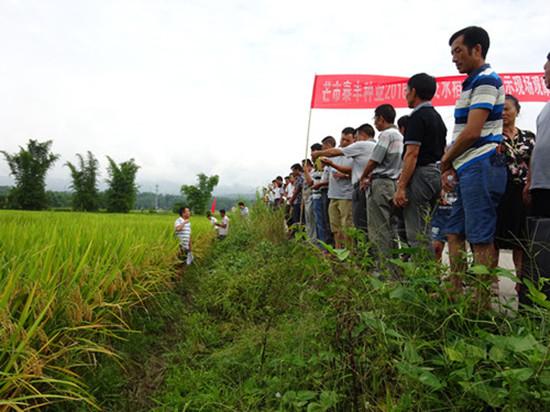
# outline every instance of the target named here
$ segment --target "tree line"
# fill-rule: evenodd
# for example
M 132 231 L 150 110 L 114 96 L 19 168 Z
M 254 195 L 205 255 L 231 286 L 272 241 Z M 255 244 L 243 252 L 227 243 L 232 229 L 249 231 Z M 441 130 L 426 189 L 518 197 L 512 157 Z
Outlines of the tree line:
M 30 138 L 25 148 L 21 147 L 19 152 L 11 154 L 0 150 L 7 162 L 15 182 L 14 186 L 5 190 L 0 189 L 0 208 L 31 210 L 43 210 L 50 207 L 69 208 L 78 211 L 94 212 L 103 209 L 109 212 L 126 213 L 135 208 L 153 210 L 157 209 L 168 210 L 175 210 L 184 204 L 188 205 L 195 214 L 203 214 L 210 208 L 213 190 L 219 181 L 218 175 L 208 176 L 199 172 L 197 185 L 182 185 L 180 195 L 159 195 L 149 192 L 139 193 L 136 178 L 139 167 L 133 159 L 118 164 L 108 156 L 107 177 L 108 189 L 102 193 L 98 188 L 99 178 L 99 162 L 89 150 L 86 155 L 77 154 L 78 163 L 74 164 L 67 161 L 64 165 L 70 169 L 72 183 L 69 185 L 73 192 L 61 192 L 47 191 L 45 179 L 48 171 L 61 156 L 51 151 L 52 141 L 39 142 Z M 217 198 L 217 208 L 231 209 L 236 200 L 229 197 Z

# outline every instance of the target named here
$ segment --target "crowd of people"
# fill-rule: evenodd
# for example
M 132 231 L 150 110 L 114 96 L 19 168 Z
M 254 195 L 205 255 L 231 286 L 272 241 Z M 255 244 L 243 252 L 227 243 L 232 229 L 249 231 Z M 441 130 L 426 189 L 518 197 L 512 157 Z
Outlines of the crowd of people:
M 453 34 L 449 41 L 453 62 L 459 72 L 467 75 L 455 108 L 452 143 L 447 146 L 447 129 L 440 115 L 431 103 L 437 87 L 435 78 L 425 73 L 417 74 L 408 79 L 405 96 L 411 112 L 396 123 L 396 111 L 390 104 L 381 104 L 374 111 L 374 127 L 367 123 L 342 129 L 339 145 L 334 137 L 328 136 L 311 146 L 311 157 L 292 165 L 288 177 L 277 176 L 265 191 L 263 199 L 276 210 L 284 207 L 290 229 L 304 225 L 309 239 L 337 247 L 358 248 L 358 243 L 349 238 L 350 227 L 370 241 L 370 253 L 378 264 L 378 271 L 384 264 L 391 275 L 398 271 L 389 261 L 398 246 L 399 239 L 418 252 L 411 258 L 428 255 L 440 260 L 444 244 L 448 242 L 451 272 L 447 288 L 453 294 L 461 294 L 464 280 L 461 275 L 467 268 L 463 256 L 468 241 L 476 263 L 491 267 L 497 266 L 499 249 L 511 249 L 518 276 L 522 267 L 522 240 L 527 238 L 525 221 L 527 216 L 550 217 L 550 144 L 550 101 L 537 118 L 536 134 L 518 128 L 515 123 L 522 106 L 515 96 L 505 95 L 502 80 L 485 60 L 490 43 L 488 33 L 481 27 L 470 26 Z M 485 306 L 497 286 L 495 277 L 487 275 L 481 279 L 486 287 L 478 289 L 476 297 Z M 550 90 L 550 53 L 544 66 L 544 85 Z

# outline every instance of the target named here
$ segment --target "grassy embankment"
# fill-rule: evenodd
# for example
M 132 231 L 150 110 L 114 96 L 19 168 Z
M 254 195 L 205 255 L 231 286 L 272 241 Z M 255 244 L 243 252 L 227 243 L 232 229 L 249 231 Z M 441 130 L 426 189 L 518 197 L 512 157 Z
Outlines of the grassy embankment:
M 250 220 L 232 219 L 230 235 L 226 241 L 217 244 L 176 281 L 168 276 L 160 294 L 146 305 L 136 306 L 127 322 L 142 333 L 128 335 L 127 340 L 115 345 L 122 353 L 121 362 L 128 372 L 122 374 L 110 355 L 98 354 L 100 366 L 86 372 L 87 390 L 97 396 L 97 403 L 106 410 L 203 410 L 251 411 L 268 410 L 370 410 L 374 411 L 445 410 L 548 410 L 550 393 L 548 310 L 543 308 L 514 311 L 479 311 L 468 294 L 449 299 L 438 285 L 437 274 L 447 270 L 427 261 L 421 265 L 403 264 L 404 278 L 399 281 L 382 281 L 369 275 L 373 267 L 370 259 L 344 253 L 327 257 L 303 241 L 294 242 L 286 239 L 281 217 L 261 209 L 253 210 Z M 58 404 L 60 410 L 88 409 L 85 403 Z M 443 297 L 438 300 L 431 297 L 434 292 Z
M 216 245 L 204 259 L 187 272 L 177 286 L 171 303 L 165 302 L 161 311 L 141 317 L 146 345 L 154 355 L 142 359 L 143 368 L 131 402 L 123 404 L 127 410 L 259 411 L 282 410 L 333 411 L 365 410 L 374 411 L 495 410 L 516 411 L 549 409 L 550 387 L 548 309 L 527 309 L 519 313 L 510 308 L 505 311 L 479 311 L 469 294 L 449 299 L 440 287 L 437 274 L 447 270 L 426 260 L 422 265 L 402 264 L 404 278 L 400 281 L 382 281 L 369 275 L 372 270 L 371 259 L 342 253 L 327 258 L 305 242 L 285 239 L 281 216 L 257 208 L 248 222 L 233 217 L 229 239 Z M 154 386 L 157 390 L 143 390 L 144 381 Z M 122 403 L 107 404 L 108 409 L 116 410 Z M 474 270 L 483 274 L 485 269 L 477 266 Z M 432 297 L 434 292 L 443 297 L 439 300 Z

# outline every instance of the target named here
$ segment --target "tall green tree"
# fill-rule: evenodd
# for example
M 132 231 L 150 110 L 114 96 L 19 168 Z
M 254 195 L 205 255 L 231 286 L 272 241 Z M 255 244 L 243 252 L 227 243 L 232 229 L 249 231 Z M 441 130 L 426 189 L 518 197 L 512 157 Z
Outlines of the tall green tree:
M 216 175 L 209 177 L 202 173 L 197 175 L 199 181 L 197 185 L 194 186 L 186 185 L 181 186 L 181 191 L 186 197 L 190 208 L 194 213 L 203 214 L 207 211 L 208 204 L 211 198 L 211 194 L 214 188 L 219 183 L 219 177 Z
M 99 162 L 89 150 L 85 160 L 81 154 L 76 155 L 79 160 L 78 167 L 69 162 L 64 163 L 71 170 L 72 182 L 71 186 L 75 191 L 72 197 L 73 209 L 83 211 L 98 211 L 100 199 L 97 180 L 98 176 Z
M 106 192 L 106 204 L 108 212 L 123 213 L 128 213 L 135 205 L 138 188 L 136 184 L 136 176 L 139 166 L 135 164 L 134 159 L 124 162 L 119 165 L 108 156 L 107 157 L 109 162 L 108 169 L 109 180 L 107 179 L 109 186 Z
M 39 142 L 30 138 L 26 149 L 20 146 L 19 152 L 14 154 L 10 154 L 4 151 L 0 151 L 4 156 L 15 179 L 15 187 L 11 190 L 9 195 L 13 205 L 17 208 L 25 210 L 44 210 L 48 205 L 45 180 L 47 172 L 59 158 L 60 156 L 51 152 L 52 141 Z

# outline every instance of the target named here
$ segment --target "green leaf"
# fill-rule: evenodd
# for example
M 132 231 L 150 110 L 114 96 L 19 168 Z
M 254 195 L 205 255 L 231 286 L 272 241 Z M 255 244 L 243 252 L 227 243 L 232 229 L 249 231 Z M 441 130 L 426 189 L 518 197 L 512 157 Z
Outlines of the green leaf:
M 334 253 L 340 261 L 344 261 L 349 256 L 350 252 L 350 250 L 346 249 L 334 249 L 333 251 Z
M 494 407 L 498 407 L 502 405 L 505 401 L 508 395 L 508 390 L 501 388 L 493 387 L 487 383 L 480 383 L 470 384 L 461 382 L 460 384 L 466 389 L 466 391 L 476 396 L 486 402 L 489 406 Z
M 489 275 L 490 273 L 489 269 L 486 266 L 482 265 L 477 265 L 477 264 L 468 269 L 468 272 L 473 274 L 476 275 Z
M 510 380 L 514 380 L 524 382 L 531 378 L 536 371 L 532 368 L 518 368 L 512 369 L 505 370 L 496 374 L 495 377 L 502 377 Z
M 489 352 L 489 358 L 495 362 L 501 362 L 506 360 L 508 352 L 504 348 L 494 345 L 496 346 L 491 347 L 490 351 Z
M 453 362 L 462 362 L 464 361 L 464 357 L 463 353 L 457 350 L 447 347 L 445 347 L 445 351 L 447 355 L 448 358 Z

